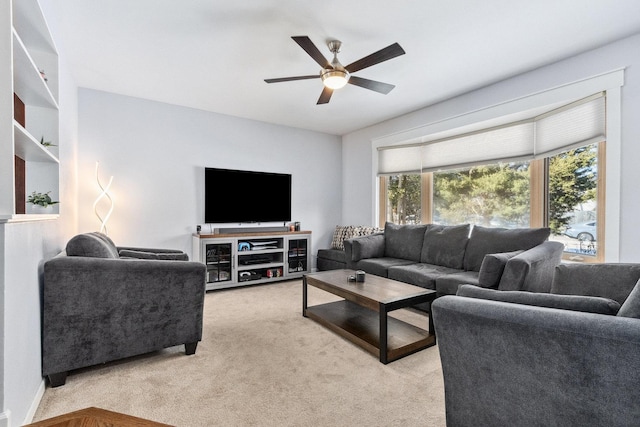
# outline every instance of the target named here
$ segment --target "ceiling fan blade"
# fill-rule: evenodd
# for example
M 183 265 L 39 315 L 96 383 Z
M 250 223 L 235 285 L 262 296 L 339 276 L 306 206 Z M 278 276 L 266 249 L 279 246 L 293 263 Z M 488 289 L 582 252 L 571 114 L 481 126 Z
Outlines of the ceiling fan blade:
M 395 85 L 385 83 L 367 79 L 351 75 L 349 79 L 348 83 L 368 89 L 384 94 L 388 94 L 395 86 Z
M 369 55 L 346 66 L 345 69 L 351 73 L 355 72 L 360 70 L 394 58 L 406 53 L 398 43 L 395 43 Z
M 327 68 L 331 69 L 332 67 L 330 63 L 323 55 L 311 40 L 306 36 L 292 36 L 292 39 L 301 47 L 323 68 Z
M 314 75 L 297 76 L 291 77 L 275 78 L 269 79 L 265 79 L 263 80 L 267 83 L 274 83 L 291 81 L 300 80 L 319 78 L 320 77 L 319 73 Z
M 333 93 L 333 89 L 327 88 L 329 87 L 324 87 L 324 88 L 317 102 L 317 105 L 321 104 L 325 104 L 329 102 L 331 97 Z

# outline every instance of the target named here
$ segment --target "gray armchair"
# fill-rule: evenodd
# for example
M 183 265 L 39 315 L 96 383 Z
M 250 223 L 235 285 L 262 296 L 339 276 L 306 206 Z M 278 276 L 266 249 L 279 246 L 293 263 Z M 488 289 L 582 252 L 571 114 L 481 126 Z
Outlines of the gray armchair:
M 556 268 L 551 294 L 483 289 L 472 286 L 461 286 L 457 296 L 446 296 L 433 301 L 432 310 L 444 376 L 447 425 L 451 427 L 484 425 L 503 426 L 636 426 L 640 417 L 640 329 L 640 264 L 597 264 L 593 265 L 561 265 Z
M 44 263 L 43 311 L 42 318 L 42 371 L 53 387 L 65 384 L 68 371 L 184 344 L 186 354 L 194 354 L 202 335 L 202 322 L 205 287 L 205 266 L 201 263 L 185 261 L 187 255 L 178 251 L 157 250 L 148 248 L 117 248 L 108 237 L 97 233 L 86 233 L 69 240 L 65 251 Z

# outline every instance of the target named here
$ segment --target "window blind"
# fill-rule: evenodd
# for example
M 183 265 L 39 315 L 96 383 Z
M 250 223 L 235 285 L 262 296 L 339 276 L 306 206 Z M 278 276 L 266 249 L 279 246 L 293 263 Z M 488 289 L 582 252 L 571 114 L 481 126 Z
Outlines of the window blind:
M 412 145 L 383 147 L 378 148 L 378 175 L 390 175 L 404 173 L 416 173 L 459 168 L 482 164 L 523 160 L 549 156 L 570 149 L 605 140 L 605 122 L 606 107 L 604 94 L 600 93 L 529 119 L 437 140 Z

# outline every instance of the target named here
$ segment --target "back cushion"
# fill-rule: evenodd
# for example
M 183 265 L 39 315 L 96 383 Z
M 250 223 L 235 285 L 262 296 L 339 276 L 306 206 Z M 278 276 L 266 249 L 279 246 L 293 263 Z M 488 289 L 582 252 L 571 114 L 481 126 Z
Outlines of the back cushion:
M 623 317 L 640 318 L 640 279 L 622 305 L 617 315 Z
M 505 252 L 511 252 L 521 250 L 528 250 L 544 242 L 550 235 L 550 228 L 527 228 L 517 229 L 489 228 L 475 225 L 472 230 L 471 236 L 467 245 L 464 260 L 464 269 L 468 271 L 479 271 L 486 254 Z
M 68 256 L 78 256 L 102 258 L 119 258 L 117 250 L 103 238 L 97 236 L 93 233 L 78 234 L 68 242 L 66 248 L 66 252 Z
M 422 247 L 421 262 L 431 264 L 453 268 L 462 269 L 465 250 L 469 237 L 470 225 L 468 224 L 453 226 L 430 224 L 427 229 Z
M 555 269 L 550 292 L 556 294 L 596 296 L 608 298 L 618 301 L 621 305 L 625 303 L 627 298 L 640 278 L 640 264 L 632 263 L 614 263 L 588 264 L 560 264 Z
M 399 258 L 419 262 L 420 260 L 425 233 L 427 229 L 427 225 L 399 225 L 388 222 L 385 225 L 384 238 L 385 236 L 385 257 Z

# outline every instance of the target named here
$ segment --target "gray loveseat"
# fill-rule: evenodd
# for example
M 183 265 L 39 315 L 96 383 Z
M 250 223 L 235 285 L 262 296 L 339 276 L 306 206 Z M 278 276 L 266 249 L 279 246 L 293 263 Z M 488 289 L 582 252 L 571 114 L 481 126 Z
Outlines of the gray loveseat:
M 469 286 L 460 287 L 459 296 L 446 296 L 435 301 L 432 307 L 444 377 L 447 426 L 454 427 L 486 425 L 497 426 L 637 426 L 640 419 L 640 287 L 640 264 L 597 264 L 593 265 L 563 265 L 556 267 L 551 294 L 535 294 L 527 292 L 501 292 Z
M 440 295 L 455 295 L 460 284 L 473 284 L 481 287 L 505 290 L 525 290 L 535 292 L 550 292 L 554 267 L 560 263 L 563 247 L 562 243 L 546 241 L 551 231 L 547 228 L 519 229 L 489 228 L 469 225 L 446 226 L 434 224 L 422 225 L 398 225 L 387 222 L 383 233 L 345 240 L 344 244 L 348 269 L 354 269 L 435 290 Z
M 43 307 L 42 312 L 42 372 L 54 387 L 65 384 L 68 371 L 154 351 L 177 345 L 185 345 L 185 354 L 193 354 L 202 336 L 202 322 L 205 287 L 205 265 L 187 261 L 187 255 L 179 251 L 161 249 L 118 247 L 105 235 L 98 233 L 87 233 L 76 236 L 69 241 L 65 251 L 44 263 Z

